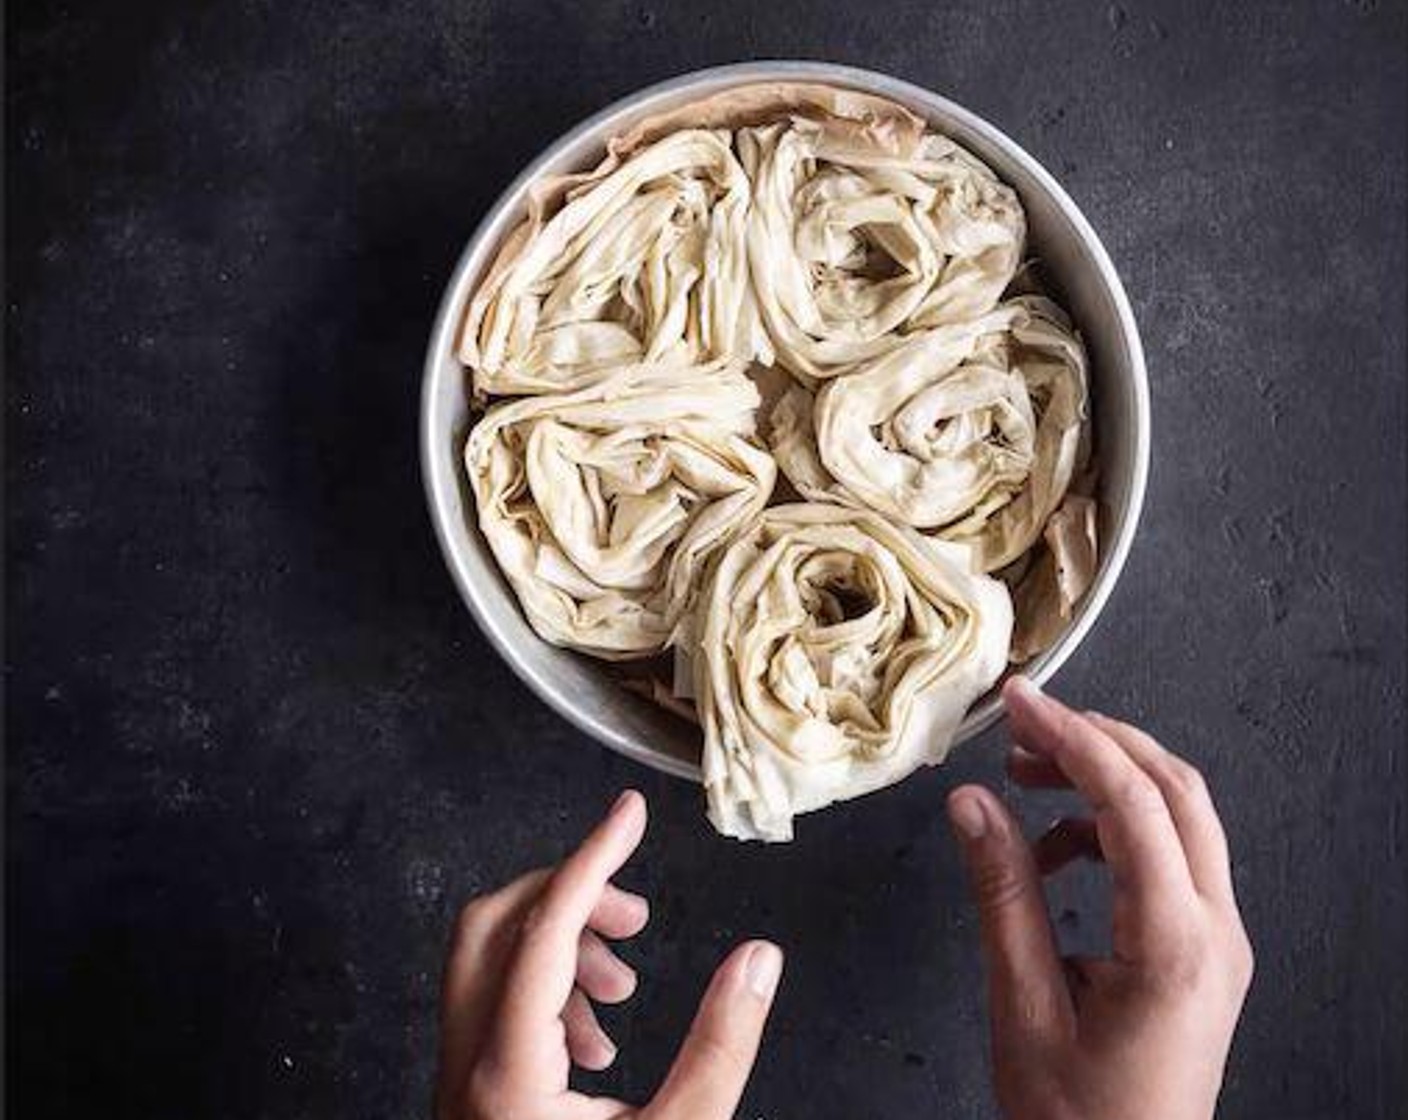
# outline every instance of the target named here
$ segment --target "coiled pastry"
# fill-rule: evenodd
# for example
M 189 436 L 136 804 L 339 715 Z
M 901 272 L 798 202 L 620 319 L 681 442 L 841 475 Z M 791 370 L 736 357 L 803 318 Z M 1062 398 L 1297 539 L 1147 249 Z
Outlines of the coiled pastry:
M 1087 366 L 1084 348 L 1057 305 L 1039 296 L 1016 297 L 980 317 L 916 334 L 886 355 L 822 386 L 814 396 L 804 386 L 793 386 L 772 414 L 770 441 L 781 468 L 803 496 L 871 508 L 899 522 L 972 547 L 980 570 L 997 571 L 1020 557 L 1038 540 L 1049 517 L 1061 503 L 1083 458 L 1087 420 Z
M 734 154 L 729 133 L 693 128 L 664 136 L 600 175 L 573 182 L 562 205 L 549 217 L 543 213 L 543 196 L 536 196 L 529 219 L 512 234 L 470 304 L 461 340 L 461 359 L 472 371 L 475 393 L 504 395 L 570 391 L 625 365 L 663 360 L 700 362 L 752 353 L 756 331 L 744 238 L 752 186 Z
M 859 121 L 830 116 L 793 116 L 737 133 L 736 143 L 754 188 L 747 248 L 759 307 L 775 359 L 806 381 L 841 375 L 895 348 L 910 333 L 980 315 L 995 306 L 1019 265 L 1025 241 L 1025 217 L 1017 196 L 974 156 L 946 137 L 907 125 L 905 118 Z
M 793 816 L 897 782 L 918 766 L 942 760 L 968 707 L 996 681 L 1006 665 L 1012 626 L 1011 599 L 1002 583 L 969 570 L 965 549 L 927 538 L 874 514 L 824 502 L 771 507 L 719 555 L 696 607 L 697 648 L 692 651 L 695 700 L 704 730 L 703 772 L 710 819 L 721 833 L 744 839 L 790 840 Z
M 480 527 L 534 628 L 545 640 L 611 660 L 643 657 L 663 650 L 690 603 L 707 558 L 762 509 L 773 489 L 774 461 L 751 441 L 758 391 L 737 366 L 722 362 L 707 366 L 674 364 L 628 367 L 587 388 L 561 396 L 525 398 L 495 406 L 474 426 L 465 448 L 465 468 L 475 496 Z

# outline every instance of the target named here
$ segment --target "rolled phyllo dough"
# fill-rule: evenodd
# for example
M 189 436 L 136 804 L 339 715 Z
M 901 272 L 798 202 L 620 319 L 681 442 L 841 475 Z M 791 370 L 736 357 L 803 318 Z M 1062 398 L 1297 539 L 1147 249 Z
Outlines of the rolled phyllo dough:
M 710 819 L 720 832 L 742 839 L 790 840 L 794 816 L 898 782 L 920 765 L 942 761 L 969 706 L 996 681 L 1006 665 L 1012 626 L 1011 600 L 1002 582 L 972 572 L 965 549 L 917 534 L 872 513 L 827 503 L 781 505 L 769 509 L 718 555 L 696 608 L 693 666 L 695 700 L 705 735 L 703 770 Z
M 530 397 L 493 406 L 469 434 L 464 457 L 481 528 L 534 628 L 545 640 L 611 660 L 643 657 L 663 650 L 689 606 L 708 557 L 763 508 L 773 488 L 774 460 L 752 442 L 758 392 L 739 367 L 720 361 L 712 365 L 662 364 L 626 368 L 588 388 L 564 395 Z
M 1024 212 L 1015 193 L 974 156 L 944 136 L 906 126 L 903 119 L 868 118 L 862 121 L 824 115 L 792 117 L 736 133 L 736 145 L 754 186 L 748 245 L 754 289 L 773 356 L 805 381 L 840 375 L 897 347 L 909 333 L 982 315 L 997 303 L 1020 263 L 1026 231 Z
M 916 334 L 895 350 L 812 392 L 800 385 L 792 387 L 772 413 L 770 441 L 780 467 L 801 494 L 814 500 L 830 500 L 872 509 L 906 525 L 971 546 L 981 571 L 997 571 L 1016 560 L 1035 543 L 1064 497 L 1086 449 L 1087 366 L 1084 348 L 1059 307 L 1045 298 L 1024 295 L 976 318 Z
M 550 217 L 535 203 L 528 219 L 511 235 L 470 304 L 461 340 L 461 360 L 471 369 L 475 393 L 503 395 L 576 390 L 625 365 L 662 360 L 702 362 L 753 353 L 757 328 L 748 281 L 745 236 L 751 188 L 726 132 L 688 128 L 645 145 L 601 176 L 588 176 L 567 190 Z

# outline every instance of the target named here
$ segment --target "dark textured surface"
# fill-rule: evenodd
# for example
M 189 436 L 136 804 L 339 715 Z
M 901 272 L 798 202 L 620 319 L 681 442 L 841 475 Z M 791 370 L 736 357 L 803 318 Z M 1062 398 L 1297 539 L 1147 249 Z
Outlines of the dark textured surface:
M 1144 529 L 1107 615 L 1058 682 L 1065 695 L 1144 720 L 1205 769 L 1225 814 L 1261 968 L 1234 1055 L 1224 1117 L 1358 1120 L 1400 1113 L 1405 1084 L 1404 633 L 1405 12 L 1402 3 L 1232 5 L 725 3 L 134 3 L 11 3 L 8 18 L 7 575 L 7 1096 L 16 1116 L 394 1117 L 424 1113 L 432 1071 L 433 1009 L 443 930 L 460 899 L 560 852 L 626 782 L 648 792 L 656 822 L 629 879 L 655 899 L 654 925 L 633 955 L 647 978 L 631 1010 L 613 1013 L 624 1055 L 609 1085 L 643 1095 L 661 1074 L 712 963 L 737 936 L 765 932 L 790 948 L 790 970 L 743 1118 L 989 1117 L 977 949 L 954 849 L 938 816 L 943 791 L 961 779 L 1000 780 L 997 735 L 892 792 L 803 821 L 797 844 L 778 851 L 732 845 L 709 834 L 693 789 L 618 761 L 547 712 L 498 662 L 453 595 L 424 516 L 413 442 L 421 352 L 440 288 L 476 219 L 521 164 L 582 115 L 645 82 L 700 65 L 754 56 L 821 56 L 890 71 L 944 92 L 1003 126 L 1061 177 L 1103 236 L 1127 282 L 1149 348 L 1157 449 Z M 1058 926 L 1073 942 L 1099 940 L 1099 878 L 1080 872 L 1056 884 Z M 1051 806 L 1026 800 L 1033 825 Z

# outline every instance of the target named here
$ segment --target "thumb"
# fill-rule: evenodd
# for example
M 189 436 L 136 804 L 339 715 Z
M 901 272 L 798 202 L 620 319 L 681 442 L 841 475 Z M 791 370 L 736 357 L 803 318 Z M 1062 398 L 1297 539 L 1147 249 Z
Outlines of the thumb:
M 980 786 L 962 786 L 949 796 L 949 816 L 964 852 L 979 915 L 989 990 L 989 1010 L 996 1041 L 1023 1045 L 1037 1037 L 1066 1029 L 1073 1021 L 1073 1008 L 1051 929 L 1035 859 L 1016 822 L 998 798 Z
M 668 1077 L 645 1113 L 653 1120 L 728 1120 L 734 1114 L 755 1060 L 766 1020 L 781 974 L 784 959 L 780 948 L 766 941 L 751 941 L 737 947 L 716 971 Z

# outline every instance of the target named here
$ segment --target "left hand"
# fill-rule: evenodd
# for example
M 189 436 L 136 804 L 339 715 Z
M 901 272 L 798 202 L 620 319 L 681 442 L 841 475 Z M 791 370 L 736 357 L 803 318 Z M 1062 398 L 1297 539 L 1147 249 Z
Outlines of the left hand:
M 587 1096 L 567 1088 L 571 1065 L 596 1071 L 611 1065 L 617 1050 L 596 1019 L 591 1001 L 618 1003 L 630 998 L 636 986 L 636 974 L 605 943 L 639 934 L 649 918 L 647 901 L 609 882 L 641 842 L 646 823 L 646 804 L 640 793 L 628 790 L 575 852 L 556 868 L 528 873 L 497 892 L 474 899 L 460 912 L 443 980 L 440 1067 L 436 1097 L 436 1120 L 730 1120 L 751 1071 L 782 968 L 782 952 L 766 941 L 739 945 L 717 969 L 671 1071 L 653 1099 L 640 1109 L 614 1099 Z

